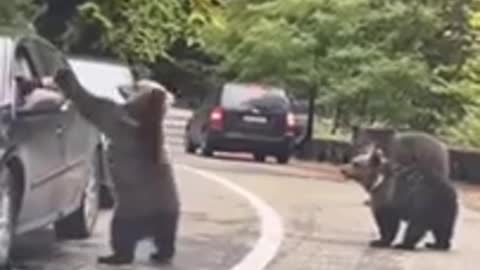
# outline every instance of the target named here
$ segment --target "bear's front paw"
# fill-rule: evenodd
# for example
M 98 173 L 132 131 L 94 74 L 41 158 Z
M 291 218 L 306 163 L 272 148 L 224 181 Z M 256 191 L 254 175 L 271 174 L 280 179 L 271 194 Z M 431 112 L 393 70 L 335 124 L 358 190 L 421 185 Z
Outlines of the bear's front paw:
M 391 244 L 387 241 L 380 239 L 378 240 L 376 240 L 370 241 L 369 246 L 372 247 L 376 247 L 380 248 L 385 247 L 389 247 L 390 245 Z
M 415 248 L 415 246 L 410 244 L 401 243 L 399 244 L 394 245 L 394 249 L 405 250 L 414 250 Z

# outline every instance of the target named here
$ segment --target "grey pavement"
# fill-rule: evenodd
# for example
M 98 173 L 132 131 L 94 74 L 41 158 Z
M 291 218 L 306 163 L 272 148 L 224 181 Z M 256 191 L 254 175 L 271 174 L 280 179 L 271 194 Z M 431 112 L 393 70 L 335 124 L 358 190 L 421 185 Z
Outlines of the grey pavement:
M 273 163 L 261 164 L 253 162 L 249 155 L 238 155 L 224 154 L 212 159 L 178 154 L 184 163 L 214 172 L 253 192 L 273 206 L 284 219 L 287 235 L 280 252 L 268 269 L 283 270 L 297 269 L 302 270 L 332 269 L 345 270 L 376 269 L 380 270 L 397 269 L 401 270 L 462 269 L 478 269 L 480 261 L 480 213 L 465 208 L 461 209 L 452 251 L 448 252 L 440 252 L 430 251 L 420 247 L 416 252 L 409 252 L 386 249 L 373 249 L 368 247 L 367 242 L 377 237 L 376 228 L 369 209 L 362 203 L 367 196 L 361 188 L 352 182 L 338 182 L 328 178 L 328 174 L 299 172 L 297 165 L 281 166 Z M 405 227 L 395 240 L 400 241 Z M 432 240 L 430 234 L 423 242 Z M 180 144 L 181 140 L 175 141 Z
M 254 212 L 244 200 L 223 187 L 182 170 L 176 170 L 182 202 L 182 214 L 180 223 L 177 255 L 172 266 L 166 267 L 161 267 L 149 263 L 148 256 L 153 251 L 153 247 L 149 241 L 144 241 L 139 245 L 136 262 L 131 266 L 116 268 L 97 265 L 96 257 L 110 252 L 108 244 L 109 226 L 111 211 L 103 212 L 98 221 L 95 233 L 91 239 L 83 241 L 74 241 L 56 242 L 52 230 L 48 229 L 32 233 L 21 237 L 14 250 L 14 269 L 43 270 L 85 270 L 132 269 L 139 270 L 162 269 L 182 270 L 193 269 L 197 270 L 208 269 L 228 269 L 244 256 L 258 237 L 257 220 Z
M 367 242 L 378 236 L 369 208 L 362 204 L 367 194 L 358 186 L 351 182 L 339 182 L 319 179 L 314 181 L 293 176 L 288 166 L 281 166 L 273 163 L 267 164 L 259 164 L 242 157 L 238 158 L 232 155 L 226 155 L 211 159 L 189 156 L 184 162 L 212 171 L 252 191 L 273 206 L 283 218 L 286 226 L 286 238 L 280 252 L 268 269 L 281 270 L 297 269 L 302 270 L 334 269 L 343 270 L 377 269 L 382 270 L 386 269 L 411 270 L 451 269 L 458 270 L 477 269 L 480 262 L 480 230 L 480 214 L 467 209 L 462 209 L 453 244 L 453 250 L 449 252 L 436 252 L 427 250 L 421 247 L 415 252 L 409 252 L 386 249 L 373 249 L 368 247 Z M 430 236 L 425 240 L 431 240 Z M 401 238 L 402 232 L 397 239 Z M 272 174 L 273 169 L 276 173 Z

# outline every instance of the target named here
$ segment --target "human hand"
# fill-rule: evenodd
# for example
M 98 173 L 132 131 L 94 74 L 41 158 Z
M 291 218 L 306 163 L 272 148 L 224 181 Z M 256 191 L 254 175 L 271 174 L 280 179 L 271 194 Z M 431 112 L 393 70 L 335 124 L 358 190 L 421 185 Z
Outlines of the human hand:
M 58 86 L 55 81 L 54 77 L 49 76 L 47 77 L 41 78 L 41 83 L 42 87 L 50 89 L 58 89 Z

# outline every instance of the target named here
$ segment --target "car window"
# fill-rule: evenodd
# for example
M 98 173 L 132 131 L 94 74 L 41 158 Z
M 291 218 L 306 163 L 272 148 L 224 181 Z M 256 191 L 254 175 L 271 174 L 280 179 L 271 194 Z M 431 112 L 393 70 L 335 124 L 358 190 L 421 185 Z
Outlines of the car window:
M 134 80 L 129 68 L 125 65 L 92 60 L 76 59 L 70 58 L 69 61 L 81 84 L 89 91 L 96 95 L 110 99 L 118 103 L 122 103 L 125 101 L 118 91 L 118 87 L 123 86 L 133 86 Z
M 30 80 L 34 78 L 34 74 L 31 62 L 28 57 L 26 50 L 23 48 L 18 48 L 15 54 L 14 64 L 13 69 L 14 76 L 20 76 L 26 79 L 30 79 Z
M 289 109 L 289 101 L 286 93 L 283 89 L 265 86 L 240 84 L 226 84 L 223 90 L 221 98 L 221 106 L 228 109 L 236 109 L 240 110 L 245 109 L 262 109 L 271 111 L 274 110 L 279 110 L 284 111 Z
M 37 60 L 37 64 L 39 67 L 39 75 L 43 77 L 48 76 L 54 76 L 57 70 L 61 68 L 67 68 L 68 64 L 65 58 L 61 52 L 52 45 L 44 41 L 39 39 L 35 39 L 32 43 L 33 43 L 35 52 Z

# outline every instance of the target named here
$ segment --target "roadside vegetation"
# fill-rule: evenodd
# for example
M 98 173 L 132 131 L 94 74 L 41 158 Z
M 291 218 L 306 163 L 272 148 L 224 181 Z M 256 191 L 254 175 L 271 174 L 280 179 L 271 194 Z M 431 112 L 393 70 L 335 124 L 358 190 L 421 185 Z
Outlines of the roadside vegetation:
M 310 99 L 320 120 L 316 121 L 312 133 L 316 136 L 335 138 L 349 138 L 348 130 L 354 125 L 367 126 L 371 125 L 422 130 L 437 134 L 453 144 L 480 148 L 480 48 L 480 0 L 436 0 L 428 1 L 406 0 L 250 0 L 232 0 L 223 2 L 216 0 L 138 0 L 101 0 L 76 1 L 20 0 L 13 5 L 0 3 L 0 24 L 31 24 L 43 35 L 68 52 L 118 57 L 133 63 L 142 63 L 151 67 L 162 83 L 185 94 L 201 95 L 222 81 L 231 80 L 264 82 L 285 87 L 298 97 Z

